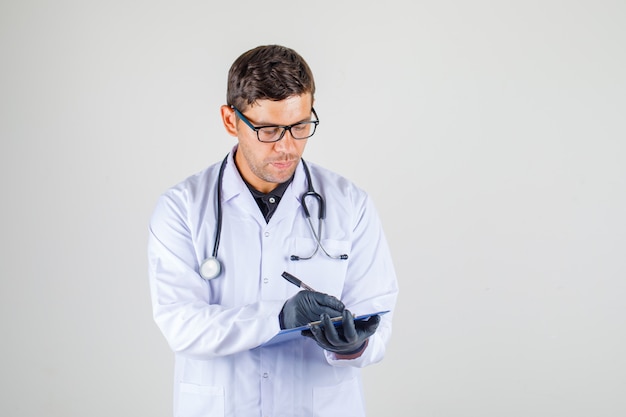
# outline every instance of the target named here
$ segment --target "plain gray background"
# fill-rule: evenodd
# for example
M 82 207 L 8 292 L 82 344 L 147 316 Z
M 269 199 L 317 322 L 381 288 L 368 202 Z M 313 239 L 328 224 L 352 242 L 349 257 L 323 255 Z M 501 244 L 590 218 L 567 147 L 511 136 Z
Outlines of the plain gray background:
M 344 174 L 371 193 L 380 212 L 394 255 L 401 291 L 395 317 L 394 335 L 385 360 L 363 372 L 370 417 L 626 416 L 626 4 L 622 1 L 268 1 L 23 1 L 0 3 L 0 114 L 2 203 L 0 325 L 0 416 L 171 416 L 172 355 L 152 320 L 147 275 L 146 245 L 148 220 L 158 195 L 174 183 L 222 158 L 235 142 L 222 128 L 218 107 L 225 102 L 226 71 L 238 54 L 259 44 L 280 43 L 296 49 L 307 59 L 316 76 L 320 130 L 309 143 L 305 157 Z

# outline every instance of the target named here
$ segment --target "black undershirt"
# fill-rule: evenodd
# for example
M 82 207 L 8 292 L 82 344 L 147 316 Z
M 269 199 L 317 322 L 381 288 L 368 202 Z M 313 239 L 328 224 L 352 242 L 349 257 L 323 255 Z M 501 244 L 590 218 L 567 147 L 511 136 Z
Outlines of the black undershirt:
M 267 223 L 269 222 L 277 207 L 285 191 L 293 179 L 293 175 L 290 179 L 283 183 L 281 183 L 273 190 L 268 193 L 263 193 L 255 189 L 244 180 L 248 188 L 252 194 L 264 217 Z

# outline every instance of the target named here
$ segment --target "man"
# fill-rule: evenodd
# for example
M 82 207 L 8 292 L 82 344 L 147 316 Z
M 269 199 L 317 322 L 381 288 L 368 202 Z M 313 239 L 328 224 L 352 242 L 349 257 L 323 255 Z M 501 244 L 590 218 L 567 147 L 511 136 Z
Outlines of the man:
M 225 130 L 239 141 L 225 159 L 169 189 L 159 199 L 150 223 L 149 246 L 150 282 L 154 318 L 175 354 L 174 414 L 179 417 L 194 416 L 365 416 L 359 368 L 382 360 L 391 331 L 391 313 L 372 316 L 369 320 L 354 321 L 352 316 L 393 310 L 397 295 L 397 283 L 388 247 L 376 211 L 368 195 L 343 177 L 301 159 L 307 140 L 314 134 L 319 121 L 313 107 L 315 88 L 312 72 L 301 56 L 289 48 L 275 45 L 258 47 L 243 54 L 233 63 L 228 76 L 227 105 L 220 107 Z M 267 343 L 279 333 L 315 321 L 321 322 L 285 341 Z M 281 276 L 286 271 L 312 289 L 301 290 Z M 331 317 L 342 317 L 343 323 L 334 327 Z

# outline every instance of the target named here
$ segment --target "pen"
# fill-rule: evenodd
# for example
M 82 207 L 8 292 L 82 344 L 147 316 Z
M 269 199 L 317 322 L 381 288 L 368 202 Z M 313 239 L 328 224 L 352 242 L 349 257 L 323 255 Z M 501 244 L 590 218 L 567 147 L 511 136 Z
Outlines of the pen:
M 296 277 L 289 273 L 285 271 L 282 273 L 282 277 L 284 278 L 291 283 L 300 288 L 310 291 L 316 291 Z

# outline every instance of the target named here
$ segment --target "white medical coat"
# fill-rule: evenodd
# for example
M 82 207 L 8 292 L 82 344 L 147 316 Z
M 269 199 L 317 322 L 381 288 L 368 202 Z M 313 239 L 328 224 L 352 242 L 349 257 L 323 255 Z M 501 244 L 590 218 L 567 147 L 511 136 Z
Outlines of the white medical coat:
M 149 245 L 149 275 L 154 319 L 175 354 L 174 413 L 176 417 L 252 416 L 267 417 L 322 416 L 360 417 L 365 415 L 359 368 L 382 360 L 391 331 L 392 316 L 398 288 L 390 254 L 375 208 L 366 193 L 344 178 L 309 162 L 314 189 L 326 200 L 326 217 L 323 227 L 322 244 L 331 255 L 348 254 L 349 260 L 330 259 L 320 251 L 310 260 L 290 261 L 290 255 L 309 256 L 317 246 L 302 210 L 300 197 L 308 188 L 302 164 L 298 166 L 293 181 L 285 192 L 271 220 L 267 223 L 235 166 L 232 151 L 224 173 L 222 189 L 223 224 L 218 256 L 222 264 L 222 275 L 208 282 L 199 276 L 199 264 L 212 254 L 216 225 L 216 187 L 220 163 L 215 164 L 166 191 L 159 199 L 150 222 Z M 318 291 L 334 295 L 355 315 L 388 310 L 361 357 L 353 360 L 339 360 L 306 337 L 280 344 L 261 346 L 280 331 L 278 316 L 285 301 L 300 290 L 280 276 L 286 270 Z M 317 206 L 314 198 L 307 198 L 313 224 L 317 229 Z

